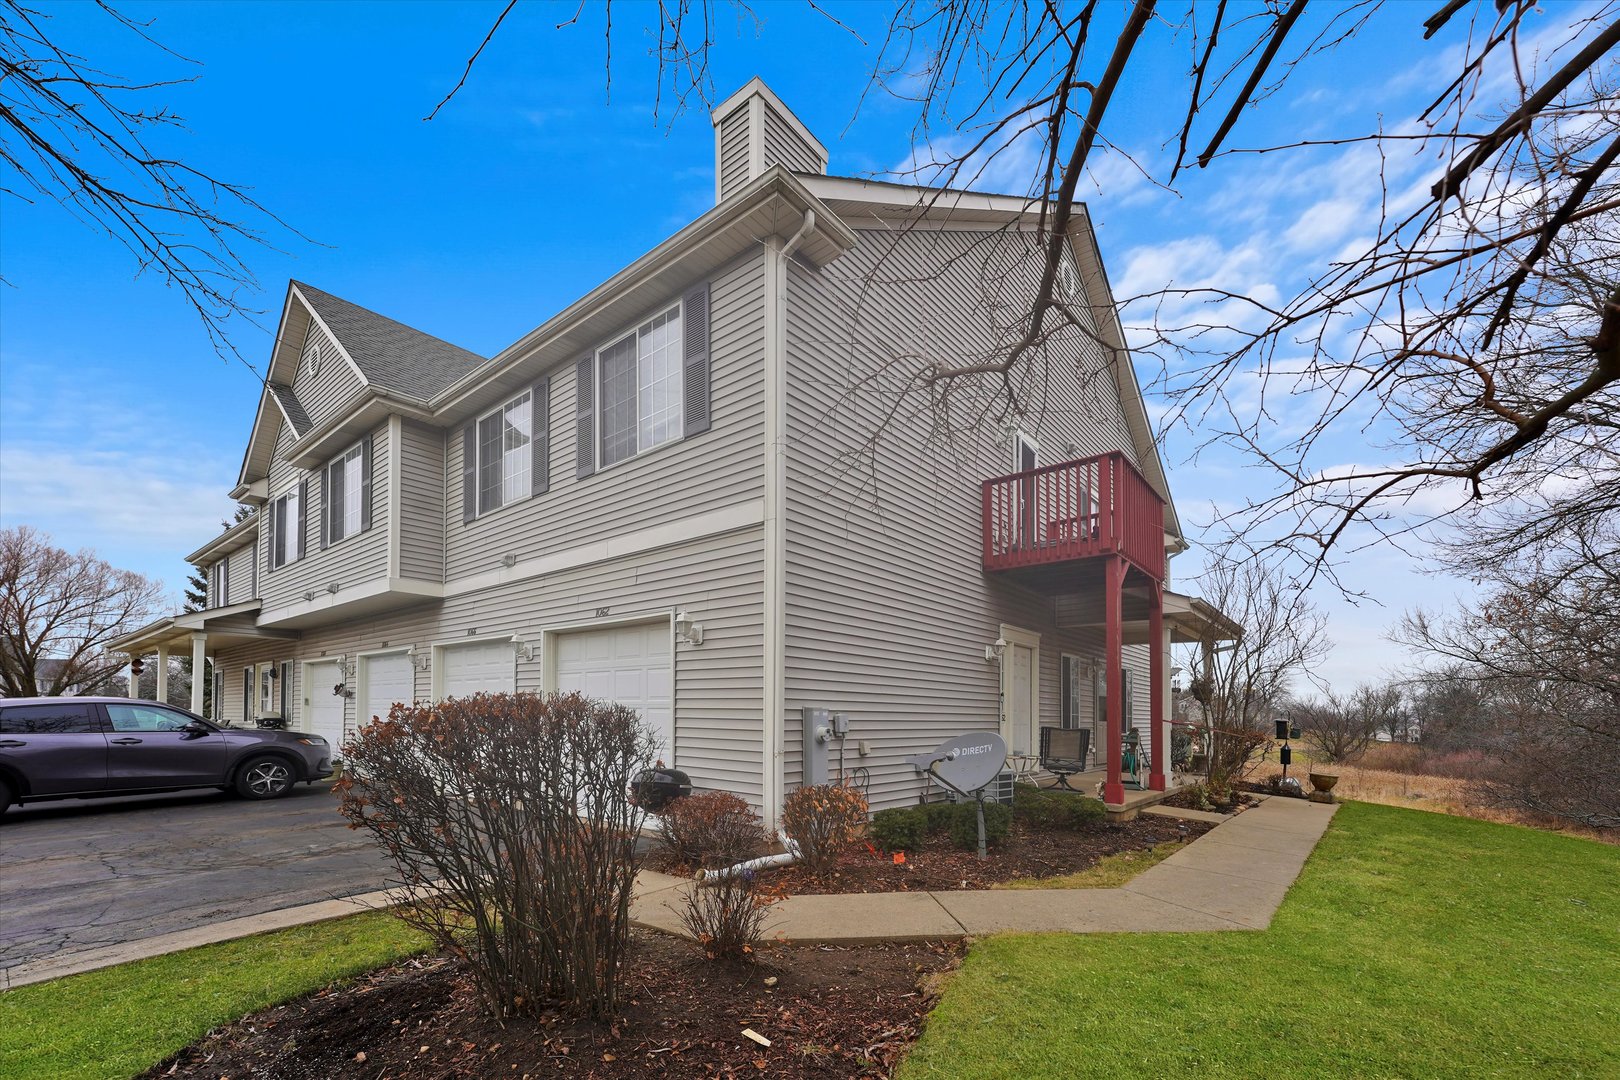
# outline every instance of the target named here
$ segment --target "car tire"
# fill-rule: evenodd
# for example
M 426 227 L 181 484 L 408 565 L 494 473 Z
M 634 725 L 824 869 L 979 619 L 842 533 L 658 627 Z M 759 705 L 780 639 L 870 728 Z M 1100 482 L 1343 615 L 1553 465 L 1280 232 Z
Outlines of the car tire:
M 6 779 L 0 776 L 0 814 L 3 814 L 12 805 L 15 800 L 15 793 L 10 782 Z
M 252 757 L 242 763 L 236 774 L 234 787 L 238 794 L 246 799 L 263 800 L 282 797 L 292 790 L 296 779 L 293 768 L 283 757 L 266 754 Z

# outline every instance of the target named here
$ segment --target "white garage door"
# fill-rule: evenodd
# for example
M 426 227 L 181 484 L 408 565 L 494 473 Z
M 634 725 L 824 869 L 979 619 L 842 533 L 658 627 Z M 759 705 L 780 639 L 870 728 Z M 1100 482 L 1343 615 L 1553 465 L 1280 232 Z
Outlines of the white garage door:
M 631 707 L 637 711 L 656 737 L 658 756 L 668 763 L 673 761 L 673 688 L 669 623 L 659 622 L 559 635 L 556 644 L 556 686 L 561 692 L 578 691 L 590 697 Z
M 441 679 L 438 689 L 439 698 L 470 696 L 478 692 L 497 693 L 512 693 L 515 689 L 515 649 L 511 640 L 446 646 L 441 649 L 440 664 Z
M 362 725 L 371 723 L 374 717 L 387 718 L 394 703 L 412 704 L 415 695 L 414 670 L 410 655 L 403 653 L 360 658 L 365 697 L 359 721 Z

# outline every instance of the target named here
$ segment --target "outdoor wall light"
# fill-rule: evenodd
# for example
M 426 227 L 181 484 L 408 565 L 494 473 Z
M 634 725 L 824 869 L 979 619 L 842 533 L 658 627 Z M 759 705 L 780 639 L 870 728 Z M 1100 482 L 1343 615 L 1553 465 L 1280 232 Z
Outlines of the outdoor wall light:
M 679 641 L 692 645 L 701 645 L 703 640 L 703 626 L 694 622 L 690 614 L 683 610 L 676 613 L 674 624 L 676 636 Z
M 515 554 L 508 553 L 503 555 L 501 561 L 504 568 L 514 568 L 517 562 L 517 558 Z
M 523 639 L 515 636 L 512 639 L 512 643 L 516 651 L 522 655 L 525 660 L 533 660 L 533 646 Z
M 307 602 L 311 601 L 315 598 L 316 594 L 313 590 L 306 590 L 303 594 L 303 599 Z
M 994 643 L 985 646 L 985 662 L 999 663 L 1009 642 L 999 636 Z
M 340 583 L 335 581 L 329 583 L 326 591 L 331 594 L 336 594 L 340 588 Z
M 413 667 L 417 670 L 425 672 L 429 670 L 431 666 L 431 653 L 425 653 L 418 655 L 409 653 Z

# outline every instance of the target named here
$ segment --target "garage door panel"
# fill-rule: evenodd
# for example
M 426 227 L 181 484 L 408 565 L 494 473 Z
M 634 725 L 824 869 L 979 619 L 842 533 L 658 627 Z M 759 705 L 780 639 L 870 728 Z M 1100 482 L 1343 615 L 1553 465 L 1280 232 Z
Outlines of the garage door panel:
M 479 693 L 512 693 L 515 689 L 515 649 L 510 641 L 445 646 L 441 650 L 440 660 L 441 684 L 438 697 L 464 697 Z
M 562 691 L 578 691 L 590 697 L 624 705 L 635 710 L 659 740 L 658 753 L 667 759 L 673 740 L 673 704 L 670 647 L 667 622 L 564 633 L 556 639 L 556 687 Z
M 365 697 L 363 714 L 360 719 L 361 724 L 370 723 L 373 717 L 387 718 L 395 703 L 411 704 L 415 696 L 415 671 L 409 654 L 400 653 L 360 659 L 364 673 Z

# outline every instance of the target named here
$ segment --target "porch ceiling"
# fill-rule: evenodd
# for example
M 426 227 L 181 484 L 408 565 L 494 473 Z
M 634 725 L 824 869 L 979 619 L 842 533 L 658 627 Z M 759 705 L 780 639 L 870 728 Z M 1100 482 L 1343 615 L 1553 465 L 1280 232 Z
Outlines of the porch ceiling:
M 243 604 L 172 616 L 157 620 L 138 630 L 109 642 L 108 651 L 123 652 L 132 656 L 147 655 L 164 648 L 177 655 L 190 652 L 192 634 L 200 632 L 207 634 L 207 651 L 268 639 L 294 639 L 300 636 L 296 631 L 264 628 L 255 625 L 260 602 L 255 600 Z
M 1164 590 L 1164 626 L 1170 631 L 1172 643 L 1178 644 L 1237 640 L 1242 637 L 1242 626 L 1202 599 Z M 1103 599 L 1100 588 L 1095 592 L 1065 594 L 1055 598 L 1057 622 L 1060 627 L 1104 631 Z M 1146 590 L 1127 588 L 1122 593 L 1122 628 L 1124 644 L 1149 644 L 1148 600 Z

